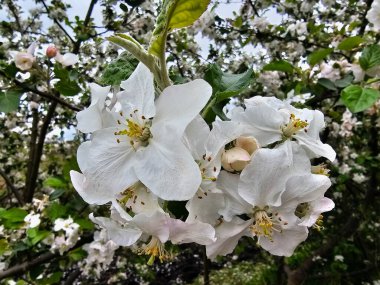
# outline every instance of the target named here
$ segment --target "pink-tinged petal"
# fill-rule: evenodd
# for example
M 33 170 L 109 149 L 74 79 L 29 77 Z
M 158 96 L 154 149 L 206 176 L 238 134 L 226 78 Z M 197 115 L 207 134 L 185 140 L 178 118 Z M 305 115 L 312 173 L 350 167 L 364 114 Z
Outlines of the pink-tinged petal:
M 129 113 L 133 113 L 134 110 L 139 110 L 138 114 L 143 115 L 147 118 L 155 117 L 155 110 L 156 110 L 154 102 L 155 95 L 154 90 L 154 80 L 153 75 L 147 67 L 143 63 L 139 63 L 134 72 L 130 76 L 127 80 L 121 82 L 121 86 L 124 90 L 118 93 L 117 97 L 122 106 L 123 111 Z
M 92 140 L 89 142 L 82 143 L 78 149 L 77 158 L 79 166 L 82 172 L 91 181 L 95 192 L 105 191 L 110 193 L 109 195 L 117 194 L 125 190 L 130 186 L 137 182 L 138 180 L 133 170 L 133 166 L 135 162 L 135 152 L 128 141 L 123 141 L 117 142 L 117 137 L 113 134 L 118 130 L 115 128 L 109 128 L 95 131 L 93 134 Z
M 179 85 L 170 86 L 165 89 L 156 101 L 156 113 L 151 130 L 153 136 L 161 140 L 162 137 L 181 138 L 187 126 L 199 113 L 206 104 L 211 96 L 212 92 L 211 86 L 205 81 L 201 79 L 197 79 L 188 83 Z
M 92 186 L 92 182 L 88 179 L 82 174 L 76 171 L 71 170 L 70 173 L 71 181 L 75 189 L 85 202 L 92 204 L 102 205 L 116 198 L 113 194 L 107 191 L 103 191 Z
M 201 174 L 198 166 L 185 146 L 180 141 L 176 141 L 175 138 L 168 137 L 166 142 L 157 143 L 154 136 L 148 146 L 137 153 L 137 158 L 134 164 L 134 169 L 136 174 L 140 181 L 150 189 L 154 194 L 163 199 L 168 200 L 187 200 L 193 197 L 201 183 Z
M 252 222 L 252 220 L 244 221 L 238 218 L 231 222 L 223 222 L 215 228 L 217 238 L 216 242 L 206 246 L 206 251 L 207 257 L 211 259 L 215 259 L 219 255 L 223 256 L 233 252 L 240 238 L 245 235 L 247 229 Z
M 111 219 L 103 217 L 94 217 L 93 214 L 90 214 L 90 219 L 101 227 L 106 229 L 108 238 L 120 246 L 130 246 L 137 242 L 137 240 L 141 237 L 142 233 L 140 229 L 129 226 L 122 225 L 118 223 Z
M 159 239 L 163 244 L 169 239 L 170 231 L 170 227 L 169 217 L 164 213 L 157 211 L 149 214 L 140 213 L 133 217 L 131 223 L 140 229 L 145 233 L 149 235 L 153 236 Z
M 213 227 L 209 224 L 196 221 L 197 222 L 184 222 L 178 219 L 169 219 L 170 231 L 170 236 L 169 238 L 172 243 L 177 244 L 196 242 L 197 244 L 206 245 L 210 244 L 216 240 L 215 235 L 215 231 Z

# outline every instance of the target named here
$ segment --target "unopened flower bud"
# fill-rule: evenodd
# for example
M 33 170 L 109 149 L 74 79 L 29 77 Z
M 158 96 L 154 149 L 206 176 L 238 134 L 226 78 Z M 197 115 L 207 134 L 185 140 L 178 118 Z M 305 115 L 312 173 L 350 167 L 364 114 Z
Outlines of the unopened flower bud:
M 57 54 L 58 53 L 58 49 L 54 46 L 49 46 L 46 51 L 46 56 L 50 58 L 54 58 Z
M 251 155 L 258 149 L 260 148 L 258 141 L 253 137 L 240 137 L 236 139 L 236 141 L 235 146 L 243 149 L 249 153 Z
M 234 147 L 230 149 L 225 151 L 222 155 L 222 165 L 225 170 L 232 172 L 236 171 L 240 171 L 244 169 L 246 165 L 250 162 L 251 158 L 250 154 L 245 150 L 239 147 Z

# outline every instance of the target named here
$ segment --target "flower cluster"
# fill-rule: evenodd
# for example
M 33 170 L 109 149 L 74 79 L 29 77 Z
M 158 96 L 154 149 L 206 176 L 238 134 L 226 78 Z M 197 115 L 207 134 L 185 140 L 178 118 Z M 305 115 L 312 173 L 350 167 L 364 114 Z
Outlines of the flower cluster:
M 245 101 L 245 109 L 238 107 L 231 110 L 231 121 L 214 121 L 211 129 L 199 114 L 211 97 L 212 89 L 208 83 L 200 79 L 181 85 L 169 86 L 155 97 L 154 77 L 147 67 L 140 63 L 129 79 L 121 83 L 122 91 L 109 98 L 110 88 L 91 84 L 91 106 L 77 114 L 78 129 L 85 133 L 91 133 L 91 139 L 81 144 L 78 150 L 77 159 L 82 173 L 71 171 L 71 179 L 76 190 L 87 203 L 101 205 L 110 203 L 111 217 L 97 217 L 91 214 L 90 219 L 108 232 L 106 236 L 118 246 L 132 246 L 135 252 L 151 256 L 148 263 L 152 264 L 157 257 L 161 261 L 171 258 L 171 254 L 165 248 L 165 243 L 170 242 L 174 244 L 194 242 L 206 246 L 208 258 L 231 253 L 242 235 L 257 238 L 260 245 L 272 254 L 286 256 L 291 255 L 298 244 L 306 239 L 309 226 L 321 227 L 321 213 L 333 209 L 334 203 L 323 195 L 331 184 L 324 165 L 312 166 L 310 159 L 324 157 L 331 161 L 335 160 L 335 152 L 330 146 L 322 143 L 319 138 L 319 133 L 324 126 L 324 118 L 322 112 L 296 108 L 275 98 L 257 96 Z M 169 210 L 170 201 L 186 201 L 187 217 L 175 217 Z

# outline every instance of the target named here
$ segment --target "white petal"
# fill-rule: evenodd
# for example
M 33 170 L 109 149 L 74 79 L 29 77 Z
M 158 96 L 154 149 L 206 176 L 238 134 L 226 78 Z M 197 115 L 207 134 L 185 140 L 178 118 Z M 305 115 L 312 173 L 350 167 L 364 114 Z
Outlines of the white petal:
M 94 191 L 96 192 L 105 191 L 111 194 L 116 194 L 125 190 L 130 186 L 137 182 L 138 180 L 133 170 L 133 166 L 135 162 L 135 153 L 129 142 L 125 141 L 117 142 L 114 134 L 117 129 L 115 128 L 107 128 L 94 132 L 92 140 L 89 142 L 82 143 L 78 149 L 77 158 L 79 166 L 85 176 L 93 182 Z
M 90 214 L 90 218 L 93 222 L 97 224 L 103 228 L 107 231 L 108 238 L 120 246 L 130 246 L 134 244 L 138 240 L 142 234 L 141 230 L 129 226 L 123 227 L 118 223 L 109 218 L 101 217 L 94 217 L 93 214 Z
M 215 236 L 215 232 L 214 228 L 210 225 L 206 223 L 198 222 L 184 222 L 178 219 L 170 219 L 170 239 L 172 243 L 177 244 L 196 242 L 197 244 L 206 245 L 210 244 L 216 240 Z
M 274 255 L 281 256 L 291 256 L 298 245 L 306 239 L 308 235 L 308 231 L 306 227 L 300 226 L 295 226 L 285 229 L 281 232 L 274 231 L 273 233 L 272 240 L 265 237 L 259 237 L 258 243 L 266 250 L 270 253 Z
M 286 184 L 286 189 L 283 193 L 281 198 L 282 202 L 282 207 L 286 207 L 295 210 L 298 204 L 310 202 L 321 198 L 329 187 L 332 185 L 329 178 L 323 175 L 310 174 L 308 175 L 290 177 Z
M 224 197 L 222 193 L 208 193 L 208 195 L 203 195 L 199 197 L 203 198 L 201 200 L 197 195 L 187 202 L 186 207 L 189 213 L 188 218 L 187 216 L 186 222 L 200 221 L 214 225 L 217 221 L 220 216 L 218 212 L 219 209 L 224 208 L 225 203 L 224 201 Z
M 151 129 L 153 136 L 168 136 L 181 138 L 187 125 L 196 117 L 208 101 L 212 93 L 212 88 L 207 82 L 201 79 L 198 79 L 185 84 L 170 86 L 165 89 L 156 101 L 156 116 L 153 121 L 152 129 Z
M 71 180 L 73 185 L 75 189 L 82 198 L 85 201 L 90 204 L 95 204 L 102 205 L 114 199 L 115 197 L 112 192 L 104 191 L 93 186 L 90 180 L 86 178 L 83 174 L 72 170 L 70 173 Z
M 247 124 L 247 133 L 252 136 L 258 141 L 260 145 L 265 146 L 274 142 L 281 140 L 282 136 L 281 126 L 285 125 L 286 117 L 282 113 L 272 107 L 265 104 L 260 104 L 260 105 L 247 108 L 244 113 L 235 114 L 232 118 L 232 121 L 236 121 L 241 122 Z
M 101 113 L 99 110 L 98 105 L 95 104 L 90 106 L 84 110 L 81 111 L 77 113 L 76 118 L 78 122 L 77 126 L 78 130 L 84 133 L 87 133 L 95 131 L 101 129 L 103 126 L 101 115 Z
M 79 60 L 79 59 L 78 55 L 71 53 L 67 53 L 60 57 L 57 57 L 56 55 L 56 60 L 60 62 L 63 66 L 70 66 L 76 64 Z
M 317 200 L 311 202 L 309 206 L 310 207 L 309 211 L 306 216 L 302 218 L 302 222 L 298 224 L 301 226 L 305 226 L 310 227 L 315 224 L 321 213 L 323 213 L 332 210 L 335 206 L 334 202 L 330 199 L 326 197 L 322 197 L 321 199 Z
M 185 146 L 180 141 L 167 137 L 168 142 L 158 143 L 153 138 L 148 146 L 141 151 L 137 151 L 137 160 L 134 166 L 135 172 L 140 181 L 150 189 L 154 194 L 163 199 L 168 200 L 187 200 L 193 197 L 198 188 L 201 183 L 201 174 L 198 166 Z
M 125 90 L 118 93 L 117 97 L 122 106 L 123 111 L 130 113 L 137 109 L 141 115 L 143 115 L 147 118 L 154 117 L 155 113 L 154 97 L 155 99 L 153 75 L 147 67 L 143 63 L 139 63 L 134 72 L 130 76 L 127 80 L 121 82 L 121 87 Z
M 200 160 L 203 154 L 205 154 L 205 144 L 208 136 L 210 132 L 210 128 L 201 116 L 197 115 L 194 120 L 193 119 L 187 127 L 186 127 L 184 135 L 182 139 L 185 145 L 190 151 L 192 155 L 195 160 Z
M 152 212 L 160 211 L 163 212 L 163 211 L 159 204 L 158 197 L 148 190 L 146 186 L 139 182 L 133 186 L 132 185 L 132 189 L 134 197 L 129 199 L 125 205 L 126 208 L 130 209 L 136 214 L 143 213 L 148 214 Z
M 153 213 L 147 214 L 141 213 L 134 216 L 131 222 L 139 228 L 145 233 L 153 236 L 159 239 L 164 244 L 169 238 L 170 231 L 169 226 L 169 217 L 165 214 L 157 211 Z
M 299 144 L 301 145 L 312 154 L 310 158 L 318 157 L 322 156 L 327 158 L 331 161 L 335 161 L 336 154 L 332 147 L 331 146 L 327 144 L 323 144 L 320 140 L 317 140 L 306 134 L 306 133 L 301 132 L 293 136 L 295 137 L 293 138 L 297 139 Z
M 229 173 L 225 171 L 222 171 L 219 176 L 217 181 L 217 185 L 218 189 L 222 190 L 222 191 L 225 196 L 225 206 L 218 211 L 220 215 L 222 215 L 224 220 L 228 222 L 232 220 L 235 216 L 246 213 L 249 213 L 252 208 L 252 206 L 243 199 L 238 193 L 239 175 Z
M 217 238 L 216 242 L 206 246 L 206 252 L 209 259 L 215 259 L 219 255 L 226 255 L 233 252 L 240 238 L 244 235 L 246 230 L 252 222 L 251 220 L 245 221 L 240 219 L 236 219 L 232 222 L 223 222 L 218 226 L 216 228 L 216 232 Z

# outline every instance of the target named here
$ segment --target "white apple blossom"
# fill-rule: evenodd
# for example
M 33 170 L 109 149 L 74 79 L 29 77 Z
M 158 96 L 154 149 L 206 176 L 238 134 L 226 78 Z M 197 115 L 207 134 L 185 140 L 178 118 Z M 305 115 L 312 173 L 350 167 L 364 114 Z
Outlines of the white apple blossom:
M 202 80 L 197 80 L 184 84 L 167 87 L 155 102 L 154 99 L 153 74 L 141 63 L 126 82 L 120 85 L 125 89 L 118 94 L 118 99 L 121 104 L 121 111 L 114 114 L 114 126 L 93 132 L 92 140 L 84 143 L 78 148 L 78 163 L 84 175 L 92 186 L 92 192 L 105 196 L 116 195 L 140 180 L 144 184 L 155 194 L 161 198 L 168 200 L 185 200 L 191 198 L 198 189 L 201 182 L 201 176 L 197 165 L 186 148 L 180 140 L 186 127 L 204 106 L 210 97 L 212 92 L 211 88 L 208 83 Z M 103 204 L 109 201 L 103 199 Z M 105 195 L 100 193 L 106 191 Z
M 223 218 L 221 229 L 231 224 L 232 229 L 239 228 L 238 232 L 231 230 L 231 235 L 226 228 L 222 240 L 223 245 L 227 244 L 232 245 L 237 243 L 237 239 L 243 235 L 257 236 L 259 244 L 266 250 L 275 255 L 282 255 L 287 256 L 291 255 L 298 244 L 306 239 L 308 232 L 307 228 L 295 213 L 302 205 L 318 205 L 315 201 L 321 199 L 330 184 L 330 180 L 324 175 L 311 174 L 311 165 L 303 149 L 294 143 L 285 143 L 274 149 L 260 149 L 255 152 L 250 163 L 242 172 L 239 179 L 239 175 L 222 172 L 219 178 L 219 187 L 225 195 L 225 207 L 219 211 Z M 326 211 L 317 206 L 306 214 L 301 217 L 308 220 L 307 226 L 314 219 L 308 217 Z M 245 215 L 249 218 L 242 227 L 243 221 L 235 223 L 238 215 Z M 215 248 L 211 247 L 208 251 L 212 258 L 220 249 L 214 244 Z M 218 238 L 218 225 L 216 231 Z
M 375 30 L 379 31 L 380 29 L 380 1 L 378 0 L 374 0 L 372 3 L 371 7 L 366 16 L 367 20 L 371 23 L 373 24 Z
M 30 228 L 34 228 L 38 226 L 41 222 L 40 218 L 40 214 L 36 214 L 32 212 L 25 216 L 24 220 L 27 224 L 27 227 Z
M 26 71 L 31 69 L 36 59 L 34 55 L 37 44 L 36 42 L 33 42 L 29 47 L 26 52 L 16 52 L 14 56 L 15 63 L 16 67 L 23 71 Z
M 332 162 L 335 158 L 335 152 L 330 145 L 321 143 L 319 133 L 325 126 L 323 114 L 319 111 L 306 109 L 297 109 L 289 105 L 274 97 L 265 97 L 257 96 L 252 98 L 245 100 L 246 110 L 239 108 L 235 108 L 232 113 L 232 122 L 215 122 L 221 125 L 235 124 L 236 129 L 242 127 L 246 129 L 246 134 L 254 137 L 262 147 L 277 142 L 281 142 L 294 139 L 306 150 L 310 158 L 323 156 L 327 158 Z
M 59 53 L 59 50 L 57 54 L 54 58 L 56 61 L 60 63 L 64 66 L 70 66 L 76 64 L 79 60 L 79 59 L 78 55 L 71 53 L 66 53 L 63 55 Z

